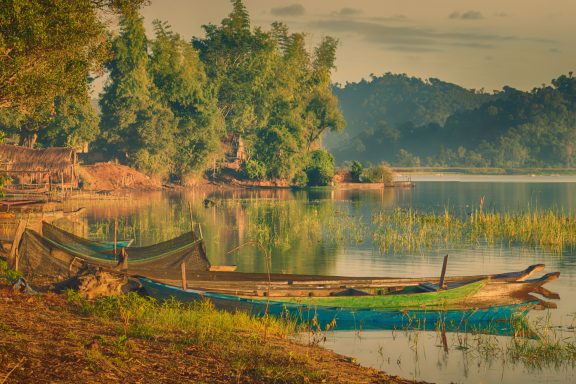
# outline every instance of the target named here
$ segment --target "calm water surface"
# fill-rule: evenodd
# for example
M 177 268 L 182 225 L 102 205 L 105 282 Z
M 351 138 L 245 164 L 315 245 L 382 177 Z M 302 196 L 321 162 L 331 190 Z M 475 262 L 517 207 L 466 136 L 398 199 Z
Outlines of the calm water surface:
M 398 208 L 410 208 L 423 212 L 448 210 L 462 216 L 477 208 L 483 196 L 485 209 L 496 211 L 531 211 L 539 209 L 552 209 L 576 216 L 576 177 L 516 177 L 512 183 L 501 177 L 474 177 L 456 178 L 447 176 L 425 181 L 422 177 L 414 189 L 350 191 L 328 190 L 293 192 L 288 190 L 187 192 L 183 193 L 149 193 L 115 201 L 77 201 L 71 205 L 88 207 L 86 218 L 74 226 L 76 231 L 91 238 L 112 239 L 110 223 L 118 217 L 120 237 L 136 238 L 136 244 L 145 245 L 173 237 L 190 229 L 188 202 L 192 208 L 193 221 L 201 224 L 212 264 L 237 264 L 239 271 L 266 272 L 264 254 L 245 242 L 264 236 L 272 249 L 272 272 L 305 273 L 357 276 L 435 276 L 439 274 L 443 255 L 450 254 L 448 273 L 455 275 L 496 273 L 523 269 L 531 264 L 546 263 L 546 272 L 561 271 L 561 279 L 546 286 L 562 298 L 556 301 L 557 309 L 531 312 L 530 317 L 536 321 L 546 321 L 571 336 L 576 312 L 576 254 L 572 249 L 557 253 L 539 249 L 504 245 L 460 244 L 408 253 L 390 252 L 383 254 L 372 243 L 372 215 Z M 437 332 L 342 331 L 329 333 L 324 346 L 337 352 L 356 358 L 359 363 L 380 369 L 392 374 L 435 382 L 490 383 L 573 383 L 576 372 L 573 365 L 535 367 L 521 362 L 514 363 L 495 355 L 483 357 L 474 335 L 448 334 L 448 352 L 443 349 Z M 502 337 L 491 337 L 487 342 L 505 346 L 509 339 Z M 209 198 L 215 205 L 207 207 L 202 202 Z

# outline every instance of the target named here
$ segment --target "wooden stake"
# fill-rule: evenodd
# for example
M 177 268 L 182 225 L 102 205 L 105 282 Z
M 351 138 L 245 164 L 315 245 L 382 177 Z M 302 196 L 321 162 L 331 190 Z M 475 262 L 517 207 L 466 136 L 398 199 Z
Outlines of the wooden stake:
M 17 272 L 18 264 L 18 257 L 17 253 L 18 247 L 24 231 L 26 228 L 27 224 L 24 220 L 20 220 L 17 227 L 14 239 L 13 240 L 12 247 L 9 254 L 8 258 L 8 262 L 9 266 L 14 268 Z
M 201 241 L 200 248 L 203 257 L 207 260 L 207 256 L 205 242 L 203 236 L 201 225 L 202 224 L 198 223 L 199 233 Z
M 126 273 L 128 269 L 128 253 L 127 253 L 125 248 L 122 248 L 121 250 L 121 254 L 123 258 L 123 269 Z
M 195 241 L 197 240 L 194 230 L 194 223 L 193 219 L 191 202 L 188 202 L 189 214 L 190 221 L 190 225 L 192 236 L 192 240 Z
M 184 292 L 187 288 L 187 284 L 186 269 L 186 265 L 183 261 L 181 264 L 181 277 L 182 289 Z
M 448 354 L 449 350 L 446 334 L 446 330 L 444 326 L 442 326 L 441 329 L 441 337 L 443 348 L 445 353 Z
M 439 290 L 445 289 L 446 288 L 444 283 L 446 270 L 447 268 L 448 254 L 444 256 L 443 264 L 440 279 L 438 287 Z

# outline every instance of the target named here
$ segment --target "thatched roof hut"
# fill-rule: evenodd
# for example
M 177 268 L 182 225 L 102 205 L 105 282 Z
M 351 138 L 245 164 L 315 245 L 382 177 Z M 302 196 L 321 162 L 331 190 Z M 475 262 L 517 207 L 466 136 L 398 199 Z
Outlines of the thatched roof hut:
M 34 175 L 34 179 L 38 179 L 39 175 L 45 175 L 41 178 L 49 177 L 55 182 L 75 183 L 76 176 L 74 168 L 77 162 L 77 156 L 75 150 L 70 148 L 57 148 L 35 149 L 12 145 L 0 144 L 0 169 L 10 175 L 19 174 L 18 179 L 22 179 L 22 175 Z M 49 180 L 44 181 L 49 183 Z

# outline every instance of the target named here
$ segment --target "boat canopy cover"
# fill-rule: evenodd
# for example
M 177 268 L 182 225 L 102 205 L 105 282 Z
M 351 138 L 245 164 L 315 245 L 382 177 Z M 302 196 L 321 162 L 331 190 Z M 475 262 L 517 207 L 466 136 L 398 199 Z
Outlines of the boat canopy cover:
M 19 248 L 19 269 L 29 281 L 57 281 L 74 275 L 89 266 L 100 267 L 121 271 L 127 268 L 127 272 L 132 275 L 138 275 L 160 279 L 179 279 L 181 272 L 181 264 L 185 263 L 187 271 L 208 271 L 211 265 L 203 252 L 202 239 L 198 239 L 190 232 L 170 240 L 149 246 L 126 248 L 127 264 L 119 254 L 116 260 L 112 252 L 99 250 L 95 245 L 99 243 L 82 238 L 51 225 L 47 224 L 43 226 L 44 236 L 28 228 L 24 233 Z

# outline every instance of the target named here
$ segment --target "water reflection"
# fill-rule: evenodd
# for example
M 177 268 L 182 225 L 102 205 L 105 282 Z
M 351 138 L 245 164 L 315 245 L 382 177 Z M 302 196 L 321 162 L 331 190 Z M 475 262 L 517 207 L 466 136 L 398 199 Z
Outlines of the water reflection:
M 576 256 L 573 251 L 551 253 L 541 249 L 501 244 L 448 244 L 436 248 L 407 252 L 380 253 L 372 244 L 372 216 L 382 210 L 410 207 L 423 212 L 442 212 L 447 206 L 454 212 L 465 214 L 479 205 L 480 198 L 485 197 L 485 209 L 497 211 L 525 211 L 537 208 L 553 209 L 574 215 L 576 211 L 576 183 L 501 183 L 419 182 L 415 189 L 294 191 L 288 190 L 226 190 L 136 194 L 122 200 L 68 202 L 69 208 L 88 207 L 87 214 L 69 228 L 86 237 L 112 240 L 113 220 L 118 219 L 119 238 L 134 238 L 137 245 L 146 245 L 174 237 L 190 229 L 189 203 L 191 207 L 193 222 L 201 224 L 209 257 L 214 264 L 237 264 L 239 271 L 266 272 L 266 262 L 261 249 L 247 245 L 234 252 L 229 252 L 265 232 L 271 252 L 272 272 L 359 276 L 396 276 L 400 277 L 435 276 L 440 272 L 443 255 L 450 254 L 448 275 L 486 274 L 521 270 L 532 264 L 546 263 L 546 272 L 558 270 L 562 272 L 561 278 L 546 287 L 564 297 L 571 297 L 576 288 Z M 447 355 L 439 345 L 436 332 L 420 332 L 418 336 L 388 331 L 372 332 L 337 332 L 331 334 L 327 346 L 341 353 L 357 358 L 359 362 L 406 377 L 441 382 L 567 382 L 574 373 L 573 367 L 566 365 L 560 369 L 547 368 L 536 375 L 533 369 L 509 362 L 480 362 L 469 357 L 475 353 L 459 349 L 462 334 L 448 334 L 450 349 Z M 565 330 L 573 323 L 576 306 L 575 300 L 553 300 L 559 308 L 548 313 L 549 321 Z M 420 339 L 415 356 L 414 337 Z

